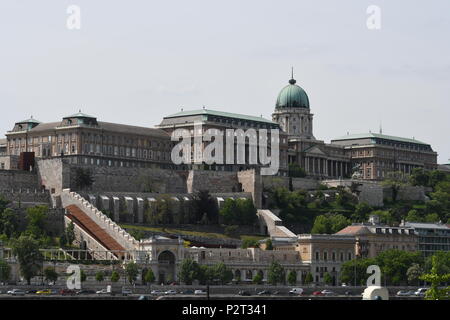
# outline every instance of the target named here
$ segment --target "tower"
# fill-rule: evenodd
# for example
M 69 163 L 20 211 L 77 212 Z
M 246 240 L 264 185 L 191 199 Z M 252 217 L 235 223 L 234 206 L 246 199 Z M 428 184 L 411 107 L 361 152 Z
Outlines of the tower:
M 292 74 L 289 84 L 282 89 L 278 95 L 274 112 L 272 115 L 272 120 L 280 125 L 281 129 L 289 135 L 289 138 L 296 137 L 314 140 L 313 131 L 313 115 L 310 111 L 309 99 L 305 91 L 300 86 L 296 85 L 296 80 L 294 79 Z

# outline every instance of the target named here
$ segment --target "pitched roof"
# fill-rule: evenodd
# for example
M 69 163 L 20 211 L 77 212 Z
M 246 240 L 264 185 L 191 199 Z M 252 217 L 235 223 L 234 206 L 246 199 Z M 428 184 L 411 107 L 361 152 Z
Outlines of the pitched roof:
M 152 128 L 135 126 L 122 124 L 113 123 L 105 122 L 100 122 L 99 120 L 97 128 L 109 131 L 131 134 L 144 135 L 152 136 L 164 138 L 168 138 L 170 137 L 168 133 L 161 129 Z M 41 123 L 36 126 L 29 131 L 32 132 L 38 132 L 42 131 L 53 130 L 57 128 L 61 128 L 61 122 L 50 122 L 48 123 Z
M 213 110 L 209 109 L 199 109 L 197 110 L 183 111 L 164 117 L 164 119 L 169 118 L 184 117 L 188 116 L 201 115 L 211 115 L 232 118 L 236 118 L 244 120 L 276 124 L 276 123 L 270 120 L 260 117 L 246 115 L 226 112 Z
M 359 134 L 352 134 L 336 138 L 330 141 L 349 140 L 365 139 L 370 138 L 378 138 L 395 141 L 402 142 L 413 143 L 417 144 L 430 145 L 428 144 L 415 139 L 406 138 L 381 134 L 375 133 L 363 133 Z
M 345 235 L 355 235 L 366 234 L 371 233 L 369 229 L 365 226 L 361 225 L 350 225 L 336 233 L 334 234 Z

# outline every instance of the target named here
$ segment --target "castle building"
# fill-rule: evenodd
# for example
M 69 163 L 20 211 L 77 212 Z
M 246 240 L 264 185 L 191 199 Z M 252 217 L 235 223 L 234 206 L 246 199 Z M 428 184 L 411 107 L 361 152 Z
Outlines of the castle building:
M 70 163 L 76 164 L 114 166 L 119 167 L 148 167 L 171 168 L 170 154 L 173 144 L 170 140 L 170 136 L 164 131 L 160 129 L 141 127 L 97 121 L 95 117 L 80 112 L 75 114 L 65 117 L 60 122 L 42 123 L 32 118 L 15 123 L 14 128 L 6 133 L 7 141 L 6 154 L 17 157 L 23 152 L 34 152 L 36 158 L 41 159 L 56 157 L 64 157 L 69 159 Z
M 278 94 L 271 120 L 258 117 L 206 109 L 183 111 L 165 117 L 156 128 L 141 127 L 97 121 L 97 118 L 80 112 L 63 118 L 60 122 L 42 123 L 32 118 L 15 123 L 13 130 L 6 132 L 7 141 L 0 141 L 0 165 L 6 169 L 14 169 L 17 162 L 10 157 L 17 157 L 23 152 L 34 152 L 36 158 L 67 157 L 73 164 L 98 165 L 124 167 L 153 167 L 171 169 L 211 169 L 219 171 L 238 171 L 266 166 L 261 163 L 258 140 L 261 136 L 259 130 L 266 129 L 268 134 L 268 157 L 272 154 L 271 146 L 276 138 L 279 145 L 279 166 L 278 175 L 288 175 L 289 165 L 301 166 L 310 178 L 321 179 L 350 178 L 356 172 L 359 178 L 370 180 L 381 180 L 391 171 L 400 171 L 410 174 L 414 168 L 437 169 L 437 155 L 428 144 L 417 140 L 372 133 L 349 135 L 334 139 L 329 143 L 316 139 L 313 132 L 313 116 L 308 95 L 292 77 L 289 82 Z M 206 165 L 195 152 L 202 154 L 213 140 L 202 139 L 200 144 L 194 140 L 198 136 L 204 137 L 210 128 L 214 134 L 222 133 L 226 142 L 229 134 L 228 129 L 236 130 L 235 139 L 244 138 L 244 161 L 237 161 L 238 151 L 235 145 L 230 156 L 231 162 L 212 163 L 212 168 Z M 171 159 L 171 152 L 177 143 L 171 140 L 171 134 L 177 129 L 185 129 L 193 138 L 190 160 L 176 166 Z M 278 138 L 270 136 L 271 129 L 279 130 Z M 250 150 L 257 150 L 255 158 L 251 161 Z M 226 144 L 224 143 L 223 158 L 228 160 L 226 152 Z M 194 131 L 198 125 L 202 125 L 201 132 Z

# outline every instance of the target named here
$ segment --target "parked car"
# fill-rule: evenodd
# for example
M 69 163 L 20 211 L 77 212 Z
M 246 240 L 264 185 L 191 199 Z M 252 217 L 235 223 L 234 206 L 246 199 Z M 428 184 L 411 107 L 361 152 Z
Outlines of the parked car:
M 162 295 L 165 293 L 163 291 L 157 290 L 152 290 L 150 294 L 155 295 Z
M 168 290 L 163 294 L 168 295 L 173 295 L 177 294 L 177 291 L 173 290 Z
M 140 296 L 139 296 L 138 300 L 150 300 L 150 298 L 148 296 L 142 295 Z
M 37 294 L 35 293 L 39 290 L 33 289 L 29 289 L 31 290 L 27 290 L 26 293 L 27 294 Z
M 127 288 L 122 288 L 122 295 L 124 296 L 128 296 L 128 295 L 133 293 L 131 289 Z
M 426 292 L 429 289 L 427 288 L 419 288 L 418 290 L 414 292 L 414 295 L 419 296 L 424 296 Z
M 271 295 L 272 293 L 272 292 L 268 290 L 264 290 L 257 293 L 259 295 Z
M 13 290 L 9 290 L 7 293 L 14 296 L 23 295 L 25 295 L 25 291 L 20 289 L 11 289 Z
M 304 291 L 302 288 L 294 288 L 290 290 L 289 293 L 290 294 L 294 294 L 299 295 L 303 294 L 303 290 Z
M 94 294 L 97 292 L 93 290 L 88 290 L 82 289 L 84 290 L 80 290 L 75 293 L 78 295 L 85 295 Z
M 64 295 L 75 295 L 76 293 L 76 291 L 75 290 L 67 289 L 61 289 L 59 292 L 59 294 Z
M 279 291 L 275 291 L 271 294 L 274 295 L 278 295 L 279 293 Z
M 52 290 L 50 289 L 43 289 L 45 290 L 40 290 L 36 292 L 36 294 L 41 295 L 50 295 L 52 294 Z
M 317 296 L 322 296 L 323 295 L 322 291 L 314 291 L 312 294 L 312 295 Z
M 336 295 L 336 293 L 330 290 L 322 290 L 322 295 L 327 296 L 332 296 Z
M 181 294 L 190 295 L 194 294 L 194 291 L 189 289 L 182 291 Z
M 108 294 L 111 293 L 106 290 L 108 289 L 102 289 L 98 291 L 97 290 L 96 294 Z
M 414 295 L 414 292 L 411 291 L 401 290 L 397 292 L 396 295 L 397 296 L 409 296 Z
M 355 293 L 351 291 L 345 291 L 345 295 L 350 296 L 355 295 Z
M 243 290 L 242 290 L 238 292 L 238 295 L 243 296 L 251 296 L 250 292 Z
M 195 290 L 194 293 L 196 295 L 206 295 L 207 294 L 206 291 L 200 290 Z

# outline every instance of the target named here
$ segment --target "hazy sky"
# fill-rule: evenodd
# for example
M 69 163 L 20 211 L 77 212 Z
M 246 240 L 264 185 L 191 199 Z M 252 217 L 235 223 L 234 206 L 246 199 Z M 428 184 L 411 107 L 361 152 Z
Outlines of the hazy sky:
M 277 94 L 290 78 L 290 68 L 294 65 L 296 82 L 308 92 L 314 119 L 314 136 L 327 142 L 346 133 L 378 132 L 381 121 L 384 134 L 414 138 L 431 144 L 439 154 L 438 163 L 450 162 L 450 103 L 450 1 L 315 0 L 311 1 L 291 0 L 169 0 L 162 1 L 114 0 L 1 0 L 0 5 L 0 132 L 11 130 L 15 121 L 26 119 L 31 115 L 43 122 L 59 121 L 63 117 L 79 110 L 95 116 L 101 121 L 116 122 L 144 126 L 155 126 L 166 115 L 189 109 L 208 108 L 271 118 Z M 69 30 L 66 26 L 68 6 L 74 4 L 81 8 L 81 30 Z M 378 5 L 381 10 L 381 30 L 369 30 L 366 25 L 368 5 Z

